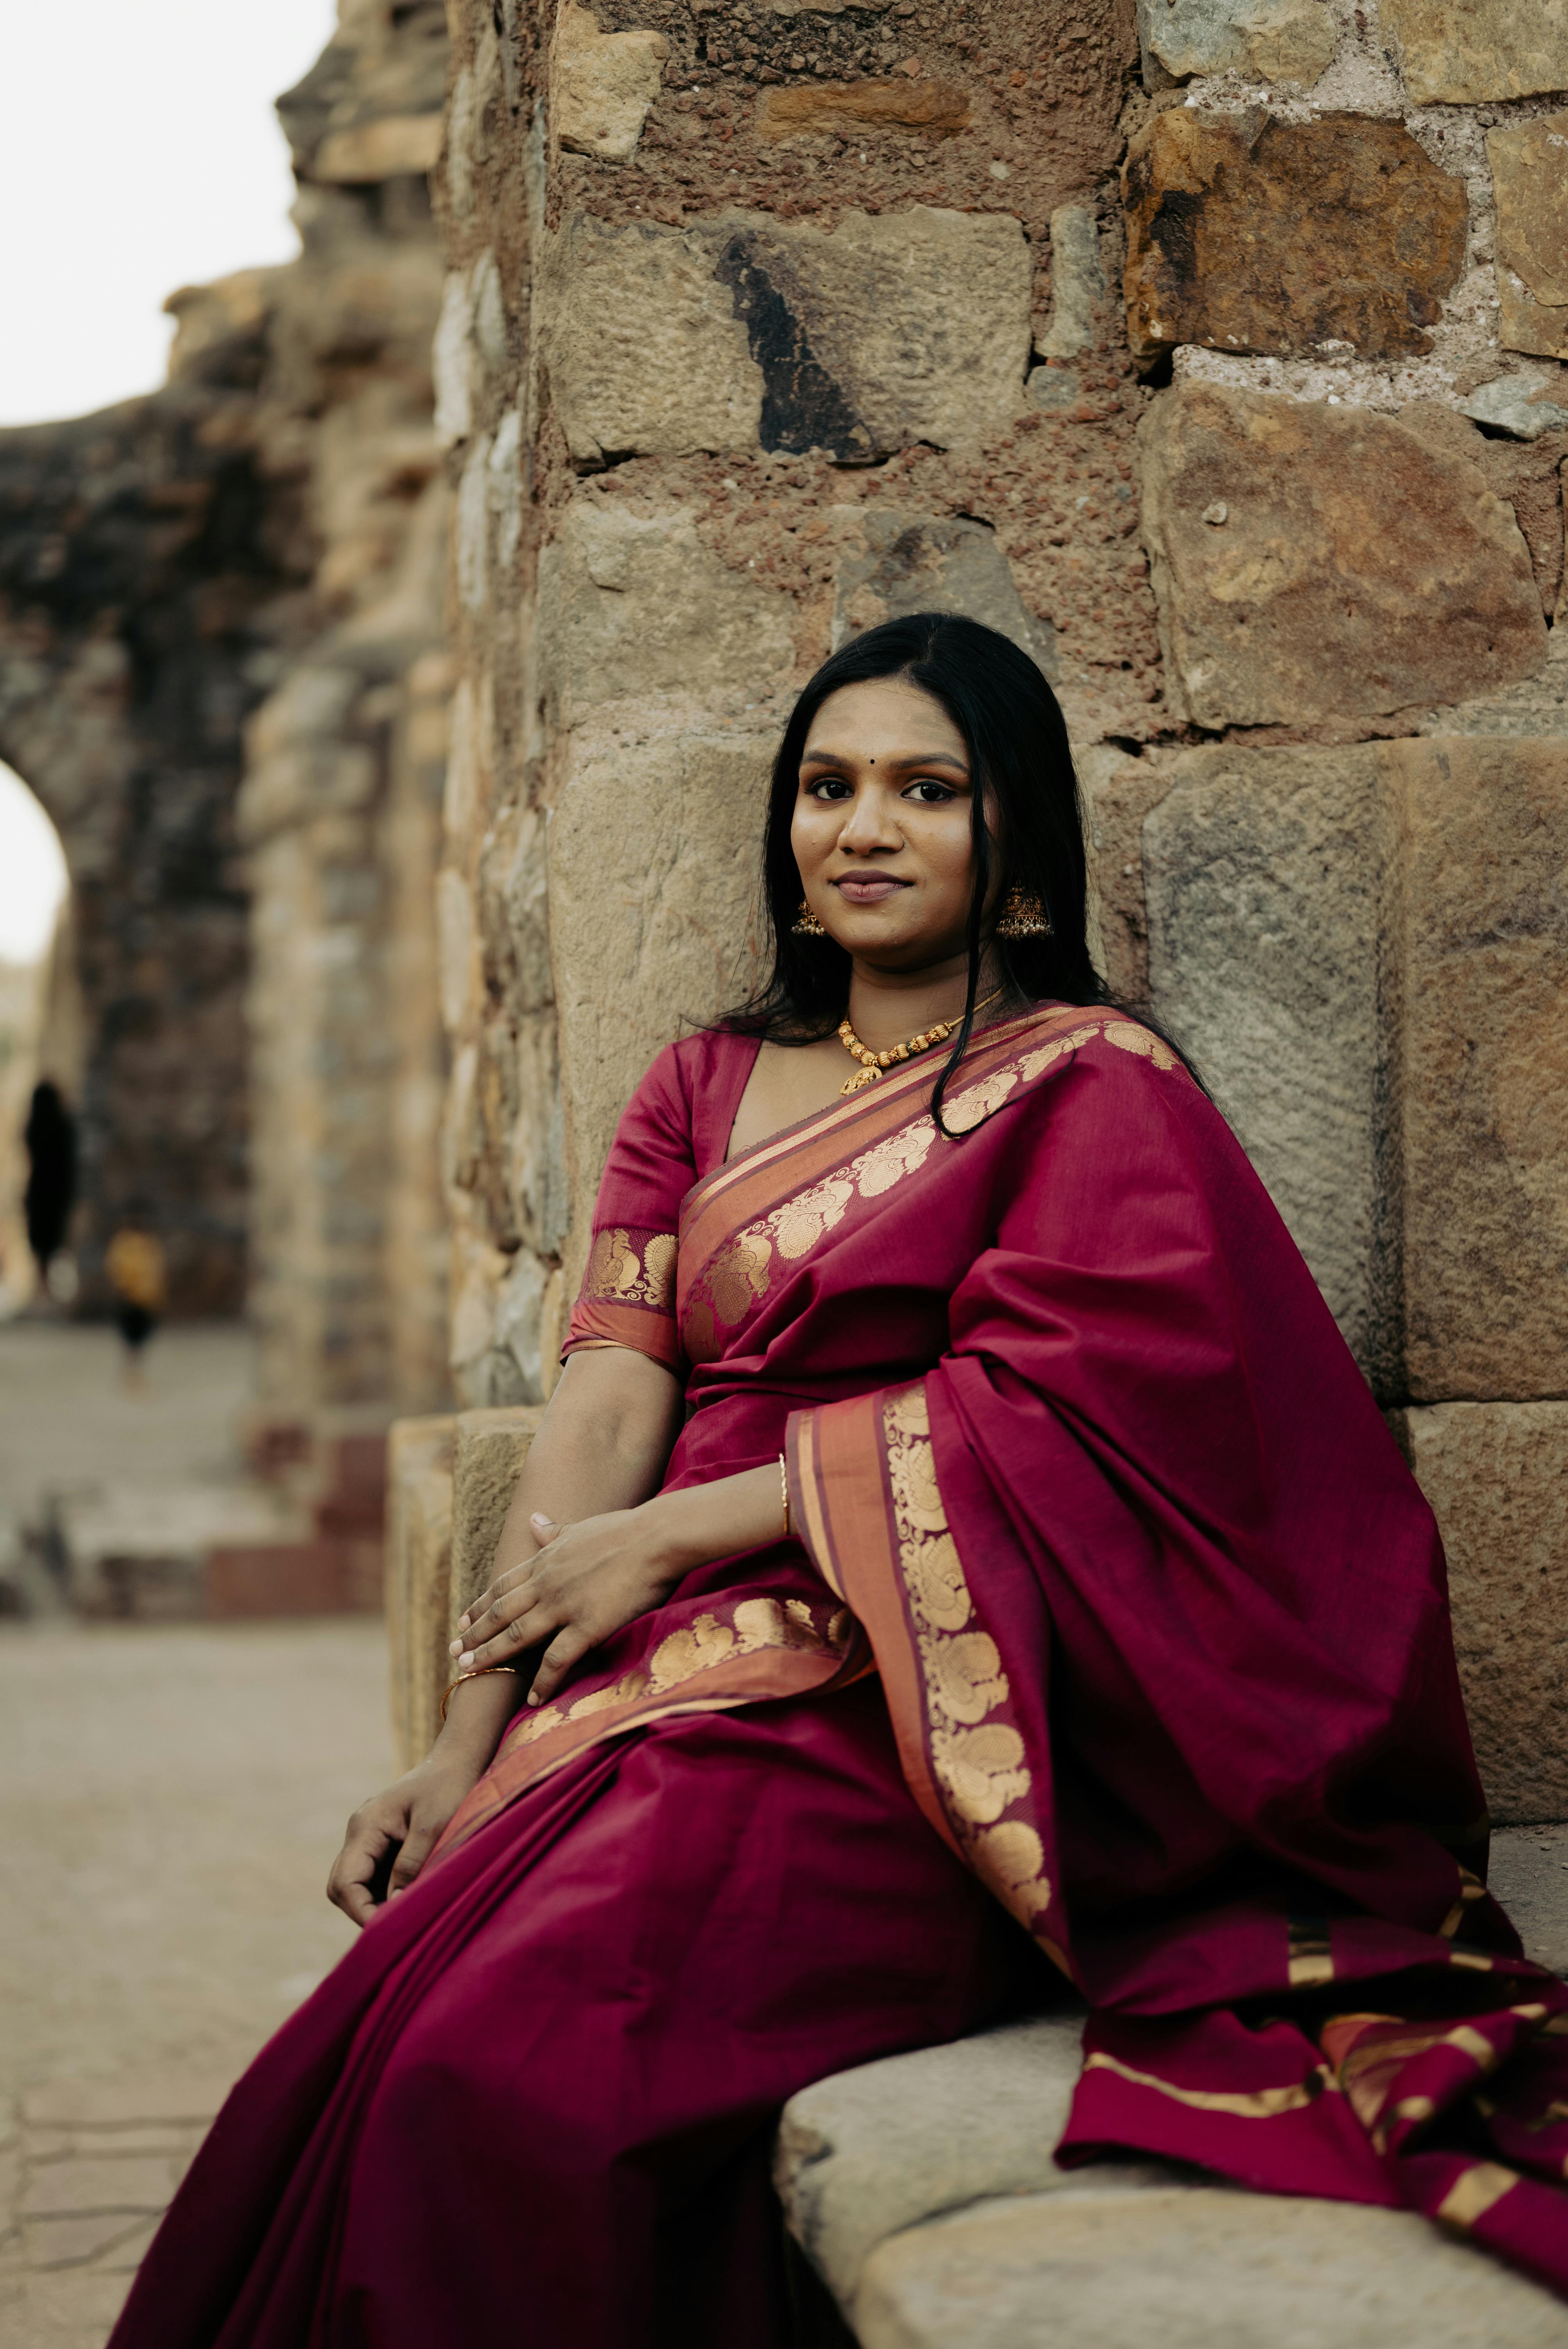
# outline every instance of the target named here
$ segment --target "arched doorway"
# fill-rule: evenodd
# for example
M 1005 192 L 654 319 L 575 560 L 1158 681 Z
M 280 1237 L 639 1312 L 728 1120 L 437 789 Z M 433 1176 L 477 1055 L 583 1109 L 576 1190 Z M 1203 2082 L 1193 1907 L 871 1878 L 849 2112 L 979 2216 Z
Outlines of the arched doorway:
M 76 1013 L 74 958 L 69 949 L 69 880 L 64 850 L 50 818 L 22 778 L 0 762 L 0 1319 L 11 1318 L 31 1300 L 36 1273 L 23 1206 L 29 1165 L 24 1138 L 36 1086 L 46 1081 L 57 1087 L 67 1114 L 74 1105 L 80 1072 L 79 1019 Z M 70 1258 L 65 1252 L 57 1262 L 57 1295 L 68 1290 Z

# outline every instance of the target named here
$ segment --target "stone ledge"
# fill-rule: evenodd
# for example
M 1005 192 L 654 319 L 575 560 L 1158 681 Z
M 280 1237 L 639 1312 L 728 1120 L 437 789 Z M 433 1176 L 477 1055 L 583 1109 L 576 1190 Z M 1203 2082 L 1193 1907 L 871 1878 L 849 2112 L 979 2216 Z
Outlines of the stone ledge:
M 1408 2215 L 1292 2199 L 1254 2197 L 1168 2164 L 1127 2161 L 1062 2172 L 1052 2162 L 1077 2076 L 1082 2008 L 1066 2006 L 963 2041 L 877 2062 L 812 2085 L 784 2108 L 774 2174 L 790 2230 L 868 2349 L 1032 2349 L 1049 2326 L 1089 2349 L 1370 2349 L 1408 2338 L 1464 2349 L 1506 2336 L 1512 2349 L 1568 2349 L 1568 2311 L 1549 2293 Z M 1495 1838 L 1492 1882 L 1517 1916 L 1532 1955 L 1568 1973 L 1568 1826 L 1504 1832 Z

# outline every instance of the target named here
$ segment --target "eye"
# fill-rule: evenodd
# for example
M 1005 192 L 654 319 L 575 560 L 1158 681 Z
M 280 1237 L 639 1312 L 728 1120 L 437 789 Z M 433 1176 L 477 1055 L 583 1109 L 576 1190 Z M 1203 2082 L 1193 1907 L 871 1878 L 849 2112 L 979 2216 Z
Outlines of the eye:
M 902 795 L 906 798 L 914 798 L 918 803 L 934 806 L 952 802 L 957 795 L 953 788 L 932 778 L 923 778 L 910 785 Z
M 851 787 L 842 777 L 827 775 L 804 787 L 806 796 L 820 802 L 841 801 L 853 795 Z

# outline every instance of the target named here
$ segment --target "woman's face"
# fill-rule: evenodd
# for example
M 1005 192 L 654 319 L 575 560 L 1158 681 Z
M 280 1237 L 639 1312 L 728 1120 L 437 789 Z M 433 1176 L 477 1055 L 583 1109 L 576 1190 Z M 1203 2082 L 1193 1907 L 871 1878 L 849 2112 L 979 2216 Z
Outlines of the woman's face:
M 846 686 L 827 698 L 815 715 L 801 761 L 790 838 L 807 903 L 836 942 L 873 967 L 917 968 L 965 952 L 973 878 L 970 765 L 963 736 L 937 700 L 905 680 L 887 679 Z

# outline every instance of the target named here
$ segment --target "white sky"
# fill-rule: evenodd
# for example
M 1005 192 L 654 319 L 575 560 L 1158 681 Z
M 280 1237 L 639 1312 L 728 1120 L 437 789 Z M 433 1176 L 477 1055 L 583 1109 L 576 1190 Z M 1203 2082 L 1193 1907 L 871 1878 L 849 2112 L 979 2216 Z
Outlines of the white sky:
M 52 823 L 33 794 L 11 769 L 0 763 L 0 961 L 19 965 L 36 961 L 48 947 L 67 880 L 63 854 Z
M 161 316 L 160 303 L 174 288 L 294 255 L 298 242 L 286 216 L 294 193 L 285 145 L 271 108 L 275 96 L 299 79 L 330 36 L 336 13 L 328 0 L 0 0 L 0 426 L 84 414 L 154 387 L 162 378 L 172 321 Z

